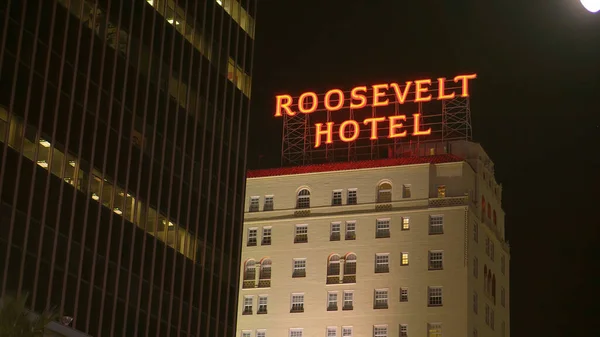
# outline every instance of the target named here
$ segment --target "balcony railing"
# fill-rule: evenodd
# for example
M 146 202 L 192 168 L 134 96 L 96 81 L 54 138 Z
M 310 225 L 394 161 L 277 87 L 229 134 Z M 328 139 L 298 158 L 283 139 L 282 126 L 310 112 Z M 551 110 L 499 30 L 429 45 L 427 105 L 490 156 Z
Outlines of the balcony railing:
M 255 288 L 255 280 L 244 280 L 243 283 L 243 288 L 246 289 L 251 288 Z
M 328 275 L 327 277 L 326 284 L 339 284 L 340 282 L 340 276 L 338 275 Z
M 344 275 L 343 279 L 343 283 L 356 283 L 356 275 Z
M 429 201 L 429 207 L 447 207 L 460 206 L 467 205 L 468 203 L 468 197 L 466 196 L 460 196 L 456 197 L 452 197 L 434 198 L 430 198 Z
M 258 281 L 258 288 L 269 288 L 271 285 L 271 280 L 269 279 L 262 279 Z

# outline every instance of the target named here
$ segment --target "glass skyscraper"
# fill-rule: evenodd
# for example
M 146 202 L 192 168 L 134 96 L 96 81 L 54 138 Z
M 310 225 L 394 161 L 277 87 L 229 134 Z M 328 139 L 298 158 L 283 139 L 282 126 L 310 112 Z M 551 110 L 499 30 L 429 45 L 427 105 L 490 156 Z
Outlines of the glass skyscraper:
M 31 310 L 38 311 L 54 306 L 61 314 L 74 317 L 70 326 L 93 336 L 233 336 L 236 312 L 246 158 L 256 0 L 6 0 L 0 6 L 0 296 L 29 292 Z

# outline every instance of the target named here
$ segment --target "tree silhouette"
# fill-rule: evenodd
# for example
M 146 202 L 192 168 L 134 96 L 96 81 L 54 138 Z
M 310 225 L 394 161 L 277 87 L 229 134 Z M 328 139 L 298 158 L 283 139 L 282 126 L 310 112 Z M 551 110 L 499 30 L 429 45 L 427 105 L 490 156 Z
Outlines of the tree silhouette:
M 28 292 L 16 297 L 12 296 L 6 296 L 0 300 L 0 337 L 41 337 L 49 335 L 46 330 L 46 326 L 52 321 L 56 320 L 59 315 L 52 310 L 46 310 L 40 314 L 34 313 L 28 310 L 26 304 L 29 296 Z

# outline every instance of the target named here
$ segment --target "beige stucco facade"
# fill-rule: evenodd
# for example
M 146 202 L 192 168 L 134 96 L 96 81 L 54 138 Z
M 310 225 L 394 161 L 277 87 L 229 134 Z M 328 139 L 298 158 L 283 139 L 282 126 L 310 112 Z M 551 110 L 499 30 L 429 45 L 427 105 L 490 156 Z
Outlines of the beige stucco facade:
M 279 175 L 257 175 L 247 180 L 241 275 L 238 306 L 237 335 L 241 337 L 396 336 L 509 336 L 509 250 L 504 238 L 504 214 L 501 207 L 501 186 L 495 182 L 492 163 L 478 144 L 462 142 L 451 144 L 449 154 L 432 156 L 430 161 L 399 161 L 397 165 L 343 170 L 333 164 L 331 171 L 290 174 L 283 169 Z

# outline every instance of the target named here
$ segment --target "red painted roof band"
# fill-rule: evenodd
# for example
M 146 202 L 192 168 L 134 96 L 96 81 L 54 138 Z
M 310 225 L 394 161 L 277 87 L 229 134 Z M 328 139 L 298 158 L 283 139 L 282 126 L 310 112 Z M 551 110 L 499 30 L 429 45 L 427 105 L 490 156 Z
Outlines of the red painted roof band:
M 451 154 L 444 154 L 440 155 L 415 157 L 395 158 L 388 159 L 370 160 L 351 162 L 330 163 L 313 165 L 267 169 L 251 170 L 247 171 L 247 178 L 252 178 L 300 174 L 324 172 L 350 170 L 383 167 L 420 164 L 428 163 L 435 164 L 451 162 L 456 162 L 465 161 L 461 158 Z

